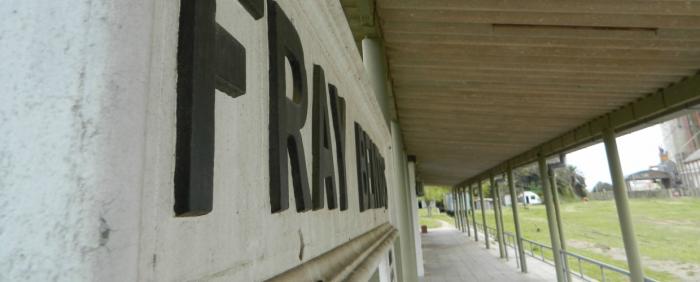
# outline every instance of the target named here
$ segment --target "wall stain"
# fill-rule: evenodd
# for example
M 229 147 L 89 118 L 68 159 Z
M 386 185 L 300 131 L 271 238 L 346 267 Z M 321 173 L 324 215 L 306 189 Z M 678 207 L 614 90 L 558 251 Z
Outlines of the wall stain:
M 102 217 L 100 217 L 100 224 L 99 229 L 100 235 L 99 244 L 100 246 L 104 246 L 108 243 L 111 230 L 105 219 Z
M 300 261 L 303 260 L 304 248 L 305 246 L 303 238 L 303 234 L 300 228 L 298 231 L 300 243 L 300 247 L 299 256 L 298 256 Z

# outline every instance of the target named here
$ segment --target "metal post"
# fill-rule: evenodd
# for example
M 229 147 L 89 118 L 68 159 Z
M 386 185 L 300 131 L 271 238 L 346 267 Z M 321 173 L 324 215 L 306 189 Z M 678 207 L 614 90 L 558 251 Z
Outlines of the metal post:
M 465 208 L 465 204 L 463 200 L 462 193 L 462 191 L 459 191 L 458 193 L 460 204 L 460 209 L 459 214 L 461 221 L 462 227 L 461 231 L 464 232 L 465 232 L 467 228 L 465 223 L 465 219 L 463 215 L 463 212 Z
M 487 227 L 486 222 L 485 208 L 484 206 L 483 193 L 482 189 L 481 180 L 480 179 L 477 183 L 477 187 L 479 195 L 480 200 L 480 204 L 482 216 L 483 227 L 483 231 L 485 239 L 485 245 L 488 250 L 490 246 Z
M 521 271 L 525 273 L 527 272 L 527 266 L 526 259 L 523 246 L 522 237 L 522 233 L 519 221 L 519 217 L 517 205 L 517 195 L 515 191 L 512 168 L 509 165 L 507 169 L 507 178 L 510 196 L 511 198 L 511 206 L 514 220 L 514 224 L 516 235 L 517 248 L 516 252 L 519 253 L 520 264 L 521 266 Z
M 549 180 L 553 198 L 554 207 L 556 218 L 560 242 L 561 250 L 566 250 L 565 238 L 564 235 L 563 226 L 561 218 L 560 207 L 559 203 L 558 190 L 556 182 L 556 172 L 554 168 L 549 168 L 550 175 Z M 571 277 L 568 265 L 568 261 L 565 256 L 563 260 L 563 265 L 567 279 L 567 281 L 571 281 Z
M 469 203 L 467 202 L 466 189 L 462 188 L 463 189 L 461 194 L 462 196 L 462 202 L 464 203 L 464 207 L 463 211 L 465 222 L 465 227 L 468 236 L 471 236 L 470 228 L 470 224 L 468 215 Z
M 555 217 L 553 203 L 548 177 L 548 170 L 545 158 L 541 153 L 538 156 L 538 162 L 540 174 L 540 180 L 544 194 L 547 219 L 550 238 L 557 277 L 558 282 L 566 281 L 563 270 L 563 265 L 561 257 L 561 253 L 560 242 L 557 223 Z
M 505 256 L 504 248 L 503 243 L 503 230 L 500 223 L 499 214 L 498 196 L 497 187 L 493 175 L 490 175 L 489 179 L 490 183 L 490 188 L 492 199 L 492 204 L 494 213 L 496 228 L 496 237 L 499 249 L 500 258 L 504 258 Z
M 452 191 L 452 203 L 453 215 L 455 223 L 455 227 L 459 228 L 459 220 L 457 216 L 457 197 L 456 188 L 453 188 Z
M 464 217 L 463 216 L 464 204 L 462 196 L 462 192 L 458 190 L 458 195 L 459 209 L 459 213 L 458 215 L 460 219 L 461 226 L 460 230 L 463 232 L 464 232 L 466 228 L 465 227 Z
M 613 184 L 613 191 L 625 249 L 629 271 L 631 276 L 631 281 L 636 282 L 640 282 L 644 280 L 644 276 L 640 257 L 637 245 L 627 197 L 627 191 L 621 166 L 614 131 L 607 127 L 603 132 L 603 137 L 605 145 L 610 172 Z
M 500 185 L 497 183 L 495 183 L 495 187 L 496 197 L 497 201 L 496 202 L 498 217 L 497 217 L 501 232 L 501 239 L 504 241 L 500 244 L 503 246 L 504 253 L 506 260 L 508 260 L 507 239 L 503 222 L 502 207 L 501 196 Z
M 461 222 L 459 216 L 459 201 L 458 192 L 457 188 L 454 188 L 453 199 L 454 206 L 453 215 L 456 223 L 455 226 L 458 230 L 461 230 Z
M 458 198 L 459 207 L 458 216 L 460 219 L 460 231 L 464 232 L 465 227 L 464 224 L 464 219 L 462 215 L 462 211 L 464 207 L 461 196 L 461 192 L 458 190 L 457 196 Z
M 478 242 L 478 235 L 477 224 L 475 216 L 475 202 L 473 198 L 473 188 L 471 183 L 469 186 L 469 193 L 470 207 L 472 219 L 474 235 L 474 239 Z

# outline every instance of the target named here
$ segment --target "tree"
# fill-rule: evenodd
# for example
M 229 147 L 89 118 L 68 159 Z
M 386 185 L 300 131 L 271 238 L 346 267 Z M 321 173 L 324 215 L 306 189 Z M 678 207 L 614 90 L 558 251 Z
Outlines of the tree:
M 562 168 L 556 169 L 555 178 L 557 188 L 557 192 L 565 198 L 573 198 L 575 195 L 579 197 L 584 197 L 587 195 L 585 179 L 575 166 L 568 165 L 566 168 Z M 513 172 L 516 187 L 522 187 L 523 190 L 533 192 L 542 196 L 543 192 L 539 174 L 539 169 L 538 164 L 534 163 L 529 165 L 517 168 Z
M 597 182 L 592 191 L 594 192 L 611 191 L 613 190 L 613 186 L 609 183 L 603 182 Z
M 426 186 L 425 189 L 425 195 L 421 197 L 428 205 L 432 202 L 435 202 L 436 206 L 442 204 L 437 204 L 442 202 L 446 194 L 450 193 L 450 188 L 441 186 Z M 432 208 L 429 205 L 428 209 L 428 216 L 432 216 Z

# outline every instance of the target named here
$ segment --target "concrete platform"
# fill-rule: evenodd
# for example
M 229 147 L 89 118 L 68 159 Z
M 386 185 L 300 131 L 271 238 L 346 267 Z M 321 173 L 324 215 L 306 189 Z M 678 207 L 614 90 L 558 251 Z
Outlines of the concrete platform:
M 499 258 L 497 245 L 491 244 L 491 250 L 485 249 L 482 233 L 479 237 L 480 241 L 476 242 L 470 237 L 451 227 L 436 229 L 432 229 L 426 234 L 422 234 L 422 243 L 425 271 L 425 276 L 420 280 L 426 282 L 473 281 L 556 281 L 556 275 L 553 267 L 540 261 L 527 257 L 529 273 L 521 273 L 515 263 L 513 249 L 509 261 Z

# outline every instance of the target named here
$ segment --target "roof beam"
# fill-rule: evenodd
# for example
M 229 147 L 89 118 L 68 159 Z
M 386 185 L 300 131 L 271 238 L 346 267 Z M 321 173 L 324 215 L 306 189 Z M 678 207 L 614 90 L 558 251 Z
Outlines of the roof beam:
M 653 15 L 700 15 L 700 3 L 689 1 L 609 1 L 605 0 L 571 1 L 525 0 L 514 1 L 474 0 L 433 0 L 429 1 L 419 0 L 382 0 L 378 2 L 380 8 L 391 9 L 401 8 L 422 10 L 481 11 L 526 12 L 575 13 L 602 14 Z
M 388 8 L 380 7 L 382 20 L 395 22 L 410 21 L 444 23 L 463 23 L 467 22 L 474 23 L 512 25 L 575 28 L 630 29 L 652 29 L 661 28 L 684 29 L 700 29 L 700 18 L 697 14 L 689 15 L 653 15 L 616 13 L 606 13 L 594 14 L 583 11 L 573 12 L 511 11 L 471 10 L 441 9 L 422 9 L 416 10 L 404 7 L 396 8 Z
M 454 186 L 461 186 L 484 179 L 490 174 L 496 174 L 505 172 L 508 165 L 515 167 L 535 161 L 539 152 L 546 156 L 556 155 L 600 139 L 605 128 L 610 128 L 617 132 L 623 132 L 649 123 L 680 110 L 689 108 L 700 103 L 700 74 L 696 74 L 661 90 L 634 101 L 620 108 L 591 120 L 561 135 L 539 145 L 483 172 L 459 183 Z

